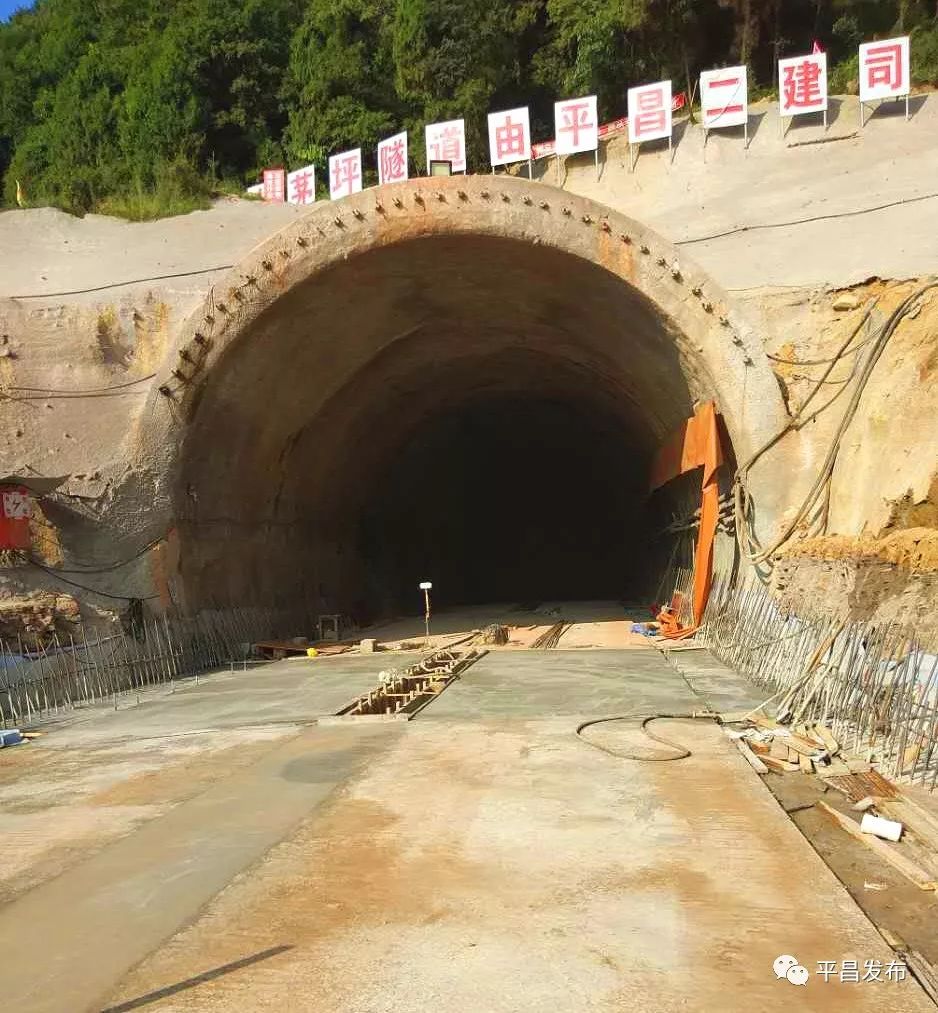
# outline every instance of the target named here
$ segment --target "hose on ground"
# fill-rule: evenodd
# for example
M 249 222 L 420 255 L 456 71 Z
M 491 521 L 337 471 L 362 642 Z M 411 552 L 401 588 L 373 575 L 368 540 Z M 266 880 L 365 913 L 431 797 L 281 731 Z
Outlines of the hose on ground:
M 576 729 L 576 734 L 585 743 L 615 758 L 633 760 L 641 762 L 667 762 L 690 758 L 693 752 L 682 745 L 652 732 L 647 726 L 653 721 L 661 719 L 696 720 L 712 720 L 718 723 L 722 721 L 720 714 L 710 711 L 684 713 L 656 713 L 644 716 L 633 714 L 617 715 L 591 719 L 580 724 Z M 582 734 L 587 728 L 604 723 L 633 720 L 640 719 L 640 730 L 650 739 L 673 750 L 673 755 L 639 755 L 632 753 L 616 751 L 587 738 Z

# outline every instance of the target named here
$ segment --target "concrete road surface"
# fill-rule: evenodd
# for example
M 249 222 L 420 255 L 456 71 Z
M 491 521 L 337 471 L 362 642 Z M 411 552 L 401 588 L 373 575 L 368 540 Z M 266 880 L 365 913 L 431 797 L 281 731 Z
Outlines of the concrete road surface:
M 587 729 L 588 739 L 647 759 L 616 759 L 573 734 L 581 714 L 698 710 L 717 697 L 721 706 L 746 705 L 754 690 L 704 658 L 679 676 L 653 648 L 642 651 L 502 653 L 487 656 L 411 723 L 306 726 L 271 742 L 265 752 L 13 900 L 0 913 L 0 953 L 4 1005 L 22 1012 L 292 1010 L 308 1013 L 383 1013 L 445 1009 L 451 1013 L 724 1010 L 924 1011 L 934 1009 L 914 981 L 826 982 L 816 973 L 819 961 L 890 961 L 892 953 L 721 731 L 708 721 L 659 721 L 654 728 L 693 750 L 690 760 L 655 762 L 635 720 Z M 239 676 L 248 692 L 286 670 L 306 711 L 317 709 L 291 662 Z M 782 953 L 795 955 L 812 974 L 803 988 L 775 978 L 771 964 Z M 205 696 L 179 693 L 166 706 L 205 717 Z M 115 717 L 115 737 L 124 742 L 132 722 L 127 713 Z M 106 716 L 95 721 L 97 749 L 106 741 Z M 286 692 L 280 704 L 288 715 L 293 698 Z M 333 680 L 344 659 L 330 659 Z

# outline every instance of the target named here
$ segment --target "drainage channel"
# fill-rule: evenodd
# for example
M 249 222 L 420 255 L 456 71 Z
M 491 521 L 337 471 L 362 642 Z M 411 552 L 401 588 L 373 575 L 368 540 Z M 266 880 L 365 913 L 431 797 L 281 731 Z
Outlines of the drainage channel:
M 382 673 L 382 679 L 378 686 L 354 700 L 339 711 L 336 716 L 354 718 L 374 717 L 409 720 L 435 699 L 470 666 L 488 652 L 483 649 L 469 648 L 458 650 L 443 648 L 434 652 L 407 668 Z

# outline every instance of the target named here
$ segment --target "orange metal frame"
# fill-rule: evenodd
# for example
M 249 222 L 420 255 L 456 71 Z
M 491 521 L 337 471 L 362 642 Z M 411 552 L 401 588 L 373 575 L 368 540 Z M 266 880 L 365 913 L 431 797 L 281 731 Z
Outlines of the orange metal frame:
M 700 521 L 694 561 L 694 580 L 692 606 L 693 626 L 682 627 L 675 610 L 665 610 L 658 616 L 665 638 L 678 639 L 690 635 L 700 627 L 711 589 L 713 570 L 713 555 L 719 508 L 718 469 L 724 460 L 717 422 L 718 415 L 714 402 L 708 401 L 697 406 L 693 417 L 687 420 L 659 451 L 654 461 L 649 489 L 654 490 L 681 474 L 702 467 L 702 492 Z

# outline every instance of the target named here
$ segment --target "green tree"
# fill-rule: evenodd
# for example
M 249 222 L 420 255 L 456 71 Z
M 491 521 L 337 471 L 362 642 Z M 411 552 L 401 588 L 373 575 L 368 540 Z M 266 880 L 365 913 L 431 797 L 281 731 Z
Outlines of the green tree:
M 284 92 L 290 110 L 284 143 L 292 166 L 314 161 L 323 164 L 330 153 L 361 145 L 364 154 L 371 152 L 382 137 L 397 130 L 407 109 L 394 93 L 391 27 L 391 0 L 310 0 L 304 20 L 292 40 L 287 82 Z
M 520 40 L 528 27 L 535 21 L 540 4 L 533 2 L 514 3 L 509 0 L 397 0 L 394 21 L 394 52 L 396 92 L 414 109 L 407 123 L 413 134 L 412 146 L 420 165 L 424 155 L 422 126 L 426 123 L 455 118 L 466 119 L 467 156 L 470 167 L 482 167 L 488 160 L 486 114 L 500 105 L 514 105 L 526 101 L 521 88 Z

